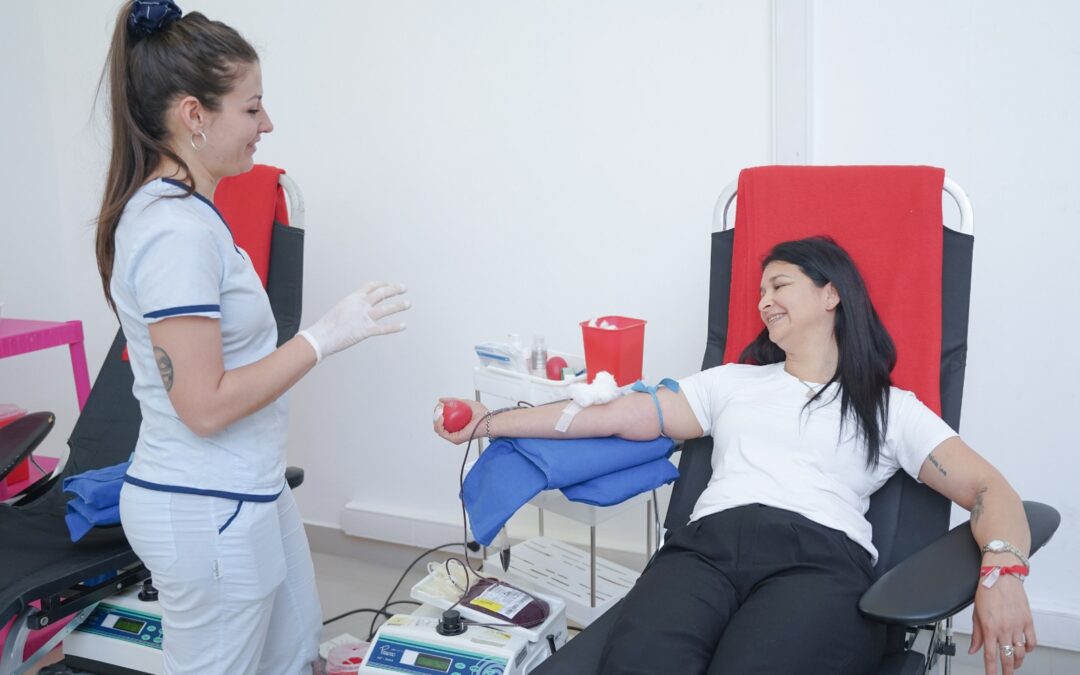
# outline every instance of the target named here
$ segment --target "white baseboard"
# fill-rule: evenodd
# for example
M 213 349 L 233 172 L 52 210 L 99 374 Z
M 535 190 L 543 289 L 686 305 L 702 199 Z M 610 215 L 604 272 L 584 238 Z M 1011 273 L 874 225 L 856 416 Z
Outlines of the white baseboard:
M 355 500 L 346 504 L 341 514 L 340 527 L 343 532 L 352 536 L 424 548 L 428 548 L 451 542 L 461 541 L 465 535 L 459 512 L 456 520 L 439 522 L 423 516 L 372 509 L 370 504 Z M 547 535 L 565 542 L 587 547 L 589 543 L 589 527 L 549 512 Z M 604 528 L 604 541 L 598 548 L 632 556 L 643 556 L 645 528 L 635 537 L 618 536 L 618 529 L 612 537 L 609 528 Z M 533 509 L 529 506 L 506 523 L 506 529 L 512 541 L 524 540 L 538 535 Z M 472 532 L 467 535 L 472 540 Z
M 351 537 L 427 549 L 453 542 L 461 542 L 464 536 L 461 522 L 434 522 L 419 516 L 371 510 L 370 506 L 357 501 L 347 503 L 341 513 L 340 532 Z M 614 542 L 609 540 L 597 546 L 598 555 L 636 571 L 643 569 L 646 559 L 638 544 L 632 550 L 621 546 L 622 542 Z M 564 542 L 574 544 L 586 550 L 588 546 L 588 528 L 579 527 L 580 523 L 570 523 L 571 527 L 560 527 L 558 523 L 550 523 L 548 535 Z M 319 531 L 322 542 L 335 550 L 342 548 L 342 541 L 332 542 L 331 530 L 336 531 L 337 527 L 318 524 L 308 524 Z M 517 542 L 537 535 L 530 527 L 527 532 L 516 532 L 510 529 L 510 541 Z
M 451 542 L 461 541 L 465 535 L 460 520 L 456 522 L 437 522 L 418 517 L 370 510 L 361 503 L 354 501 L 346 504 L 342 512 L 340 525 L 342 530 L 348 535 L 427 549 Z

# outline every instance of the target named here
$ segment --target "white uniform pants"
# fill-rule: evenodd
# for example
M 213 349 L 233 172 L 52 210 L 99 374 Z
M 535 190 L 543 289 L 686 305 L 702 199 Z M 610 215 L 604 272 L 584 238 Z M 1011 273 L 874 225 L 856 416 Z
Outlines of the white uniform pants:
M 120 506 L 123 529 L 133 549 L 152 574 L 163 616 L 165 674 L 292 675 L 311 673 L 311 664 L 316 660 L 321 632 L 321 613 L 307 538 L 290 490 L 286 489 L 275 502 L 244 502 L 237 511 L 238 501 L 221 498 L 156 491 L 125 484 L 121 493 Z

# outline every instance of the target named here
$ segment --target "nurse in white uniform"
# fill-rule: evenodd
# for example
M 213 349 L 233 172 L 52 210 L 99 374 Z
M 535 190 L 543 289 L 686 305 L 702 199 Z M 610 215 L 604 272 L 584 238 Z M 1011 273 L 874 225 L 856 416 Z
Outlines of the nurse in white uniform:
M 295 504 L 284 482 L 287 407 L 286 392 L 319 361 L 370 336 L 401 331 L 405 324 L 378 321 L 408 307 L 401 285 L 371 283 L 345 298 L 318 322 L 278 348 L 275 320 L 255 270 L 212 203 L 219 179 L 251 170 L 257 141 L 274 128 L 262 103 L 261 72 L 257 53 L 234 29 L 194 12 L 185 16 L 173 2 L 137 1 L 124 6 L 117 21 L 106 68 L 112 116 L 112 156 L 97 230 L 97 257 L 106 297 L 119 317 L 126 340 L 143 420 L 137 445 L 121 496 L 122 526 L 132 546 L 154 576 L 163 614 L 165 671 L 170 674 L 308 673 L 316 659 L 322 621 L 308 544 Z

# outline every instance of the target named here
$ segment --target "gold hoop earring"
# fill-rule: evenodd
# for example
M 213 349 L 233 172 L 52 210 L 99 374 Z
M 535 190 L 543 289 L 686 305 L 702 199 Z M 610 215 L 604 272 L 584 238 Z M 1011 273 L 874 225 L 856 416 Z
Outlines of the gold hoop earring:
M 204 131 L 200 130 L 200 131 L 192 133 L 190 139 L 190 143 L 192 147 L 195 151 L 200 151 L 206 145 L 207 141 L 207 137 Z M 196 138 L 201 136 L 201 144 L 196 144 Z

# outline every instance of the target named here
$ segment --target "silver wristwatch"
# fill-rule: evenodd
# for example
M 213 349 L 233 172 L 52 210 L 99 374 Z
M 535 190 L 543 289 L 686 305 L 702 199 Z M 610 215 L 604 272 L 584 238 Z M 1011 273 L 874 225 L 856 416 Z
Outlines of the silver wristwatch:
M 1006 541 L 998 539 L 993 539 L 981 548 L 983 553 L 1010 553 L 1017 557 L 1024 566 L 1029 566 L 1029 560 L 1016 546 Z

